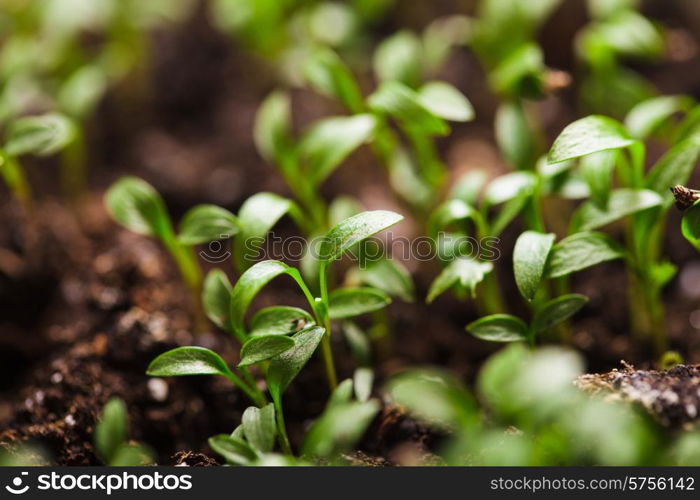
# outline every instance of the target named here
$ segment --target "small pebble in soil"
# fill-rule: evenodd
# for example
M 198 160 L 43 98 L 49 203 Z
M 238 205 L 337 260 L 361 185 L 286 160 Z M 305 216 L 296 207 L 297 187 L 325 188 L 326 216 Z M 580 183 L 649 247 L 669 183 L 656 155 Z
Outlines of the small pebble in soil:
M 149 392 L 151 396 L 154 400 L 159 402 L 163 402 L 167 399 L 169 390 L 168 384 L 165 380 L 158 378 L 154 378 L 149 380 L 147 384 Z
M 53 384 L 58 384 L 63 381 L 63 376 L 60 372 L 56 372 L 52 374 L 50 379 Z
M 68 426 L 73 427 L 76 423 L 76 421 L 73 415 L 72 414 L 68 414 L 65 418 L 65 421 Z

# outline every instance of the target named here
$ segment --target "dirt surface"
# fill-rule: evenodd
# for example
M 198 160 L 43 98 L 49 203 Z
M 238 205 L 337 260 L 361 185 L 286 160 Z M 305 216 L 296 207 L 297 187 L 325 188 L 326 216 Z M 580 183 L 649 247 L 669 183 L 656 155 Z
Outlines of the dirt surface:
M 700 407 L 700 365 L 678 365 L 666 371 L 646 370 L 637 370 L 630 364 L 621 369 L 602 374 L 589 374 L 579 377 L 577 384 L 582 390 L 598 396 L 602 396 L 609 400 L 620 400 L 641 405 L 663 425 L 676 428 L 681 427 L 687 430 L 697 427 Z

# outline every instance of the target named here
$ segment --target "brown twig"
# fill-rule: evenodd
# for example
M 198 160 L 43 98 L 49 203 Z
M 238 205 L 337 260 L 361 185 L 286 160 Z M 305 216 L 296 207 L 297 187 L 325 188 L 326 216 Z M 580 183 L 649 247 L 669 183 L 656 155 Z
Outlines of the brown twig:
M 670 188 L 671 191 L 676 201 L 676 207 L 680 210 L 684 210 L 695 204 L 696 201 L 700 200 L 700 191 L 698 190 L 691 189 L 681 185 L 677 185 Z

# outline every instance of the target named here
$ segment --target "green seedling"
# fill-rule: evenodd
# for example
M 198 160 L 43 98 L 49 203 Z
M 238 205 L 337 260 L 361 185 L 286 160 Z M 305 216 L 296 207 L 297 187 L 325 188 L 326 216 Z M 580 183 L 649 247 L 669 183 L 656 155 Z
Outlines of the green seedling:
M 427 301 L 431 302 L 447 290 L 454 287 L 479 299 L 479 307 L 486 314 L 505 311 L 492 261 L 498 258 L 499 251 L 497 246 L 501 234 L 520 213 L 525 212 L 528 220 L 535 220 L 534 227 L 542 227 L 538 210 L 539 178 L 532 172 L 515 172 L 498 177 L 489 183 L 479 203 L 478 194 L 485 182 L 485 176 L 476 171 L 468 174 L 458 181 L 449 195 L 450 199 L 433 211 L 428 220 L 428 234 L 436 243 L 439 258 L 446 266 L 433 282 L 428 292 Z M 500 207 L 499 211 L 492 215 L 493 207 Z M 477 294 L 477 287 L 481 284 L 481 292 Z M 478 255 L 473 254 L 478 248 Z
M 365 98 L 355 77 L 338 55 L 328 49 L 318 50 L 312 53 L 305 66 L 305 76 L 310 86 L 320 93 L 337 100 L 354 116 L 372 115 L 376 123 L 371 142 L 372 149 L 384 166 L 393 190 L 418 213 L 423 215 L 439 200 L 446 178 L 446 169 L 440 158 L 434 141 L 435 137 L 446 135 L 450 129 L 447 122 L 466 122 L 473 119 L 474 111 L 468 99 L 454 87 L 442 81 L 423 81 L 426 77 L 424 70 L 432 71 L 446 56 L 455 40 L 454 30 L 444 27 L 461 23 L 460 19 L 444 20 L 428 29 L 422 39 L 408 32 L 400 32 L 380 45 L 374 55 L 374 65 L 380 84 L 372 94 Z M 396 125 L 400 135 L 395 132 L 392 124 Z M 408 146 L 402 144 L 401 135 Z M 436 64 L 425 64 L 429 60 Z
M 435 452 L 446 465 L 504 466 L 623 465 L 697 464 L 699 457 L 693 443 L 697 444 L 697 433 L 671 436 L 655 422 L 630 405 L 593 398 L 579 389 L 573 382 L 583 373 L 584 360 L 573 351 L 551 347 L 528 350 L 519 343 L 502 349 L 488 360 L 478 373 L 475 394 L 452 376 L 437 370 L 410 370 L 391 378 L 385 389 L 386 396 L 404 409 L 414 418 L 435 429 L 448 431 L 446 440 Z
M 42 157 L 50 156 L 64 149 L 74 138 L 75 128 L 73 123 L 66 117 L 56 114 L 46 114 L 37 116 L 29 116 L 10 121 L 5 132 L 4 142 L 0 151 L 0 175 L 17 201 L 23 206 L 27 215 L 31 217 L 32 209 L 32 198 L 31 189 L 21 164 L 18 158 L 29 154 Z
M 659 356 L 665 349 L 667 343 L 661 291 L 675 273 L 675 266 L 661 257 L 662 232 L 668 210 L 674 199 L 668 188 L 687 181 L 700 154 L 700 142 L 696 127 L 696 119 L 692 110 L 679 126 L 659 118 L 659 112 L 642 113 L 638 108 L 626 121 L 639 137 L 645 137 L 661 125 L 676 130 L 668 135 L 677 139 L 649 171 L 645 171 L 645 146 L 620 123 L 610 118 L 594 115 L 579 120 L 566 127 L 555 141 L 548 155 L 549 164 L 563 163 L 568 172 L 578 162 L 578 172 L 588 187 L 591 198 L 580 206 L 573 215 L 569 229 L 570 233 L 595 230 L 627 218 L 626 254 L 630 280 L 630 314 L 634 331 L 652 338 Z M 614 187 L 615 177 L 621 187 Z
M 95 427 L 94 442 L 96 453 L 105 465 L 114 466 L 140 466 L 152 463 L 151 453 L 143 444 L 128 442 L 128 417 L 126 407 L 122 400 L 116 397 L 109 400 L 103 409 L 101 416 Z
M 656 24 L 636 11 L 638 1 L 622 1 L 602 2 L 598 0 L 589 0 L 588 5 L 592 20 L 577 36 L 576 43 L 577 56 L 586 70 L 580 89 L 580 98 L 584 107 L 590 112 L 602 112 L 618 117 L 622 116 L 638 103 L 652 97 L 656 92 L 652 84 L 637 73 L 624 66 L 621 62 L 626 59 L 637 60 L 654 60 L 663 55 L 665 47 L 664 39 Z
M 233 288 L 222 271 L 212 271 L 206 278 L 203 295 L 205 311 L 214 322 L 232 334 L 242 344 L 237 374 L 214 352 L 200 347 L 183 347 L 166 352 L 154 360 L 149 367 L 148 374 L 154 376 L 168 376 L 214 374 L 225 376 L 240 389 L 260 408 L 266 404 L 266 398 L 260 391 L 247 367 L 256 365 L 263 371 L 274 406 L 281 446 L 288 454 L 290 449 L 284 425 L 282 394 L 320 344 L 329 386 L 333 389 L 337 386 L 335 367 L 330 340 L 331 320 L 349 318 L 379 310 L 390 303 L 389 295 L 377 289 L 366 287 L 336 289 L 329 293 L 328 269 L 333 262 L 355 248 L 364 240 L 400 221 L 401 215 L 386 211 L 372 211 L 361 213 L 343 221 L 328 232 L 319 244 L 319 297 L 315 297 L 297 269 L 281 262 L 270 260 L 257 263 L 244 272 Z M 260 309 L 246 325 L 246 314 L 253 300 L 272 279 L 285 275 L 291 277 L 300 288 L 312 312 L 288 306 L 274 306 Z
M 312 463 L 318 463 L 342 465 L 348 463 L 342 458 L 342 454 L 348 452 L 362 436 L 379 410 L 379 402 L 367 399 L 372 387 L 363 382 L 355 382 L 349 379 L 339 384 L 329 399 L 324 411 L 306 433 L 301 448 L 301 459 L 296 459 L 289 454 L 282 456 L 274 453 L 275 441 L 278 437 L 274 404 L 268 404 L 262 408 L 250 407 L 244 412 L 241 423 L 230 435 L 220 434 L 209 439 L 209 445 L 231 465 L 306 465 Z M 356 395 L 353 399 L 353 388 Z

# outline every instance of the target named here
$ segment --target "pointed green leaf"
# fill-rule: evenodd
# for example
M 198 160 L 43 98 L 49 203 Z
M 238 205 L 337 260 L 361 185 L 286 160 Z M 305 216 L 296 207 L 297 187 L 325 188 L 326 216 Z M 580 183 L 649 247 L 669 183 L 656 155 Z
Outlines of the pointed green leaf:
M 245 338 L 244 318 L 249 306 L 253 299 L 260 291 L 265 286 L 273 279 L 278 276 L 285 274 L 290 276 L 298 283 L 303 283 L 302 279 L 297 270 L 279 261 L 270 260 L 257 263 L 243 273 L 234 287 L 231 294 L 230 311 L 231 325 L 239 338 Z
M 355 244 L 386 229 L 403 220 L 403 216 L 390 211 L 380 210 L 374 211 L 366 211 L 345 220 L 331 229 L 325 236 L 320 246 L 320 259 L 326 262 L 331 262 L 338 259 Z
M 256 452 L 245 442 L 225 434 L 220 434 L 209 438 L 208 443 L 212 450 L 224 457 L 227 463 L 234 465 L 247 465 L 256 460 L 257 456 Z
M 556 278 L 566 276 L 595 265 L 599 263 L 625 257 L 625 252 L 621 245 L 605 234 L 596 232 L 580 232 L 565 238 L 553 246 L 547 267 L 546 274 L 547 278 Z
M 532 322 L 532 327 L 535 332 L 540 332 L 545 331 L 558 324 L 568 319 L 581 309 L 588 301 L 588 298 L 579 294 L 570 294 L 561 296 L 549 301 L 537 309 Z
M 522 320 L 514 316 L 503 314 L 496 314 L 481 318 L 467 325 L 466 329 L 474 336 L 483 340 L 495 342 L 514 342 L 525 341 L 527 338 L 528 327 Z
M 422 66 L 422 48 L 421 43 L 417 36 L 407 30 L 403 30 L 387 38 L 379 45 L 374 54 L 373 61 L 374 71 L 379 81 L 394 81 L 403 83 L 409 86 L 414 86 L 421 80 Z
M 399 262 L 395 260 L 387 258 L 383 258 L 372 262 L 359 270 L 359 277 L 362 282 L 375 288 L 408 302 L 415 300 L 415 290 L 412 278 L 408 270 Z
M 216 325 L 225 330 L 230 329 L 230 320 L 229 313 L 232 287 L 226 274 L 222 270 L 214 269 L 208 273 L 203 284 L 202 299 L 203 306 L 208 318 Z
M 254 195 L 247 199 L 240 208 L 238 216 L 242 238 L 264 237 L 285 214 L 290 211 L 292 203 L 289 199 L 279 196 L 273 193 L 263 192 Z
M 638 104 L 630 110 L 625 119 L 624 123 L 631 136 L 642 141 L 646 139 L 659 129 L 661 125 L 673 115 L 678 112 L 686 110 L 692 105 L 692 100 L 686 96 L 659 96 L 642 102 Z
M 164 240 L 172 237 L 173 231 L 163 200 L 152 186 L 139 178 L 127 176 L 122 178 L 111 186 L 105 195 L 105 204 L 108 211 L 115 220 L 131 231 L 141 234 L 159 237 Z
M 376 118 L 370 114 L 360 114 L 348 117 L 335 117 L 325 118 L 314 124 L 305 135 L 298 146 L 301 157 L 305 162 L 309 180 L 314 185 L 319 185 L 355 150 L 372 138 L 376 125 Z
M 334 405 L 327 409 L 313 425 L 306 434 L 302 448 L 302 455 L 320 458 L 333 458 L 351 450 L 356 443 L 361 438 L 381 407 L 377 401 L 368 401 L 366 402 L 351 402 L 346 404 Z
M 203 347 L 187 346 L 176 348 L 168 351 L 156 357 L 149 365 L 147 371 L 147 375 L 161 377 L 199 375 L 220 375 L 228 377 L 231 373 L 225 361 L 216 353 Z
M 482 262 L 469 258 L 457 258 L 447 265 L 433 282 L 428 293 L 426 301 L 430 303 L 438 296 L 457 283 L 459 283 L 469 291 L 474 298 L 476 286 L 484 279 L 485 275 L 493 270 L 493 265 L 489 262 Z
M 271 452 L 274 447 L 275 440 L 277 433 L 274 404 L 270 403 L 262 408 L 250 407 L 245 410 L 242 417 L 242 424 L 243 432 L 247 441 L 254 450 L 263 453 Z
M 534 231 L 526 231 L 520 235 L 515 244 L 513 256 L 514 273 L 517 286 L 522 296 L 529 301 L 533 299 L 538 288 L 543 275 L 549 254 L 555 239 L 555 235 L 551 233 L 545 234 Z
M 372 348 L 370 340 L 367 334 L 355 323 L 351 321 L 344 321 L 342 324 L 342 331 L 354 358 L 360 366 L 370 365 Z
M 285 390 L 298 374 L 311 357 L 320 343 L 325 333 L 325 329 L 321 327 L 310 327 L 296 334 L 293 338 L 296 344 L 293 348 L 279 355 L 271 360 L 268 369 L 266 380 L 270 393 L 277 402 Z
M 104 463 L 110 463 L 115 456 L 119 447 L 128 440 L 128 417 L 126 407 L 123 401 L 119 398 L 113 396 L 104 407 L 100 418 L 96 425 L 94 435 L 95 447 L 98 455 Z
M 341 195 L 333 199 L 328 208 L 329 218 L 331 225 L 336 225 L 348 218 L 361 213 L 363 209 L 360 203 L 353 197 Z
M 225 209 L 214 205 L 198 205 L 187 212 L 180 223 L 178 238 L 181 243 L 185 245 L 195 245 L 205 243 L 216 240 L 229 238 L 238 232 L 238 222 L 236 218 L 232 213 Z
M 242 347 L 240 354 L 241 360 L 238 365 L 239 368 L 249 366 L 256 363 L 270 359 L 294 347 L 295 343 L 292 338 L 282 335 L 262 335 L 250 338 Z
M 393 117 L 402 127 L 417 130 L 429 136 L 435 136 L 446 135 L 450 129 L 446 122 L 426 108 L 420 101 L 420 97 L 415 91 L 396 81 L 382 83 L 377 91 L 368 98 L 369 107 L 376 113 Z
M 309 59 L 304 68 L 304 74 L 306 79 L 316 91 L 326 96 L 339 99 L 352 113 L 360 113 L 364 107 L 363 97 L 356 80 L 349 69 L 334 51 L 324 48 L 315 52 Z
M 40 156 L 46 156 L 51 155 L 61 150 L 75 138 L 75 124 L 64 116 L 54 113 L 37 116 L 30 116 L 17 119 L 10 123 L 5 136 L 6 140 L 4 149 L 10 156 L 18 156 L 26 154 L 34 154 Z
M 474 111 L 473 107 L 467 98 L 458 90 L 450 84 L 443 82 L 435 81 L 423 85 L 418 91 L 418 100 L 424 107 L 435 115 L 448 121 L 461 122 L 467 122 L 474 119 Z
M 391 303 L 391 299 L 382 291 L 371 288 L 342 288 L 333 291 L 329 297 L 329 314 L 332 319 L 338 319 L 354 317 L 381 309 Z
M 428 232 L 431 237 L 436 237 L 440 231 L 446 230 L 449 226 L 457 222 L 465 220 L 473 220 L 478 226 L 484 223 L 480 213 L 474 207 L 468 203 L 459 199 L 452 199 L 446 201 L 436 208 L 431 214 L 428 221 Z
M 341 382 L 338 385 L 332 392 L 330 397 L 326 405 L 326 409 L 327 409 L 333 406 L 346 404 L 352 401 L 353 393 L 353 385 L 354 383 L 352 379 L 346 379 Z
M 280 163 L 291 154 L 292 149 L 291 112 L 290 98 L 285 92 L 277 91 L 267 97 L 258 110 L 255 121 L 254 136 L 255 143 L 260 154 L 270 163 Z
M 592 230 L 609 224 L 637 212 L 661 205 L 663 200 L 659 194 L 653 191 L 644 189 L 632 189 L 622 188 L 611 191 L 606 209 L 602 209 L 592 200 L 583 203 L 572 216 L 572 224 L 573 232 Z
M 554 163 L 580 157 L 600 151 L 630 147 L 635 141 L 628 134 L 620 123 L 610 118 L 597 115 L 592 115 L 573 122 L 564 129 L 556 139 L 548 156 L 548 162 Z
M 250 322 L 249 333 L 250 338 L 265 335 L 289 335 L 309 326 L 314 325 L 314 320 L 310 314 L 304 310 L 299 308 L 287 306 L 274 306 L 260 309 L 252 318 Z

